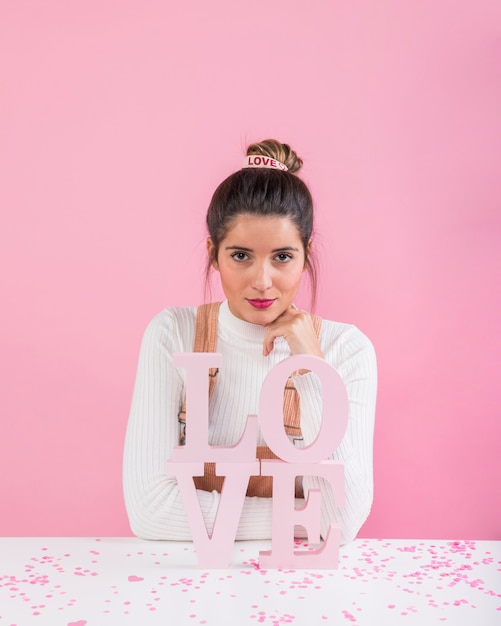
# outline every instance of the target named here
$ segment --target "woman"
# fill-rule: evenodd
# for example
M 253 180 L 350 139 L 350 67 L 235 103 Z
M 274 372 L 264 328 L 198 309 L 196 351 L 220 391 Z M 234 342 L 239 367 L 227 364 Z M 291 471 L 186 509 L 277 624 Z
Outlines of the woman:
M 213 373 L 209 406 L 209 443 L 227 447 L 239 441 L 249 414 L 257 414 L 259 395 L 264 378 L 277 363 L 294 354 L 311 354 L 325 359 L 337 370 L 346 386 L 349 402 L 349 421 L 344 439 L 331 458 L 345 463 L 345 507 L 337 509 L 329 486 L 320 478 L 304 477 L 298 486 L 298 497 L 317 487 L 322 493 L 322 535 L 332 521 L 341 527 L 343 544 L 354 538 L 369 514 L 373 495 L 372 452 L 376 389 L 376 362 L 371 342 L 354 326 L 320 319 L 296 308 L 294 302 L 304 271 L 309 271 L 315 296 L 316 274 L 312 253 L 313 213 L 311 193 L 297 175 L 303 162 L 290 147 L 273 139 L 249 146 L 243 168 L 225 179 L 215 191 L 206 216 L 209 234 L 207 242 L 208 260 L 207 274 L 213 269 L 217 271 L 227 300 L 217 307 L 174 307 L 163 310 L 148 326 L 143 340 L 126 439 L 124 458 L 124 494 L 131 527 L 136 536 L 149 539 L 190 540 L 191 536 L 176 480 L 166 475 L 166 466 L 174 447 L 184 442 L 184 372 L 172 366 L 172 355 L 177 352 L 216 351 L 223 355 L 223 366 Z M 321 411 L 321 385 L 313 372 L 296 372 L 291 378 L 291 393 L 301 402 L 284 400 L 286 429 L 293 444 L 301 446 L 310 444 L 318 433 Z M 255 478 L 256 484 L 247 492 L 236 539 L 266 539 L 271 537 L 271 502 L 269 487 Z M 206 475 L 196 482 L 201 509 L 209 532 L 211 532 L 220 498 L 220 486 L 206 467 Z M 212 324 L 215 329 L 212 344 L 208 348 L 207 329 Z M 262 456 L 268 456 L 262 438 L 258 443 Z

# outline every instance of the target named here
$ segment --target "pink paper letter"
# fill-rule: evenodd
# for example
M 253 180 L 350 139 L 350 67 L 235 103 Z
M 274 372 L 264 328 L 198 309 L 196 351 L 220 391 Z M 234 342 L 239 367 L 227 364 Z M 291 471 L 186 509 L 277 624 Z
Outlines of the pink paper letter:
M 294 355 L 280 362 L 270 371 L 265 380 L 260 395 L 259 411 L 262 433 L 267 444 L 279 458 L 292 463 L 315 463 L 326 459 L 338 446 L 344 435 L 348 421 L 348 402 L 347 393 L 343 382 L 336 370 L 323 359 L 310 355 Z M 313 371 L 320 377 L 322 384 L 323 413 L 320 430 L 316 439 L 311 445 L 303 448 L 293 447 L 283 427 L 283 391 L 288 378 L 292 372 L 300 369 L 308 369 Z
M 211 535 L 207 531 L 201 510 L 192 476 L 204 475 L 204 463 L 178 463 L 170 462 L 166 465 L 168 474 L 176 476 L 200 566 L 211 568 L 226 568 L 229 563 L 232 548 L 235 538 L 247 488 L 249 476 L 259 474 L 259 462 L 255 461 L 248 463 L 216 463 L 216 474 L 225 476 L 225 478 Z
M 222 355 L 217 353 L 175 353 L 173 359 L 174 367 L 184 367 L 186 371 L 186 395 L 187 399 L 186 410 L 186 425 L 187 433 L 185 446 L 176 446 L 173 451 L 172 461 L 179 462 L 193 462 L 202 461 L 206 462 L 227 461 L 250 462 L 256 459 L 257 422 L 257 416 L 249 416 L 244 432 L 239 442 L 234 446 L 210 446 L 208 442 L 208 370 L 212 367 L 219 367 L 222 362 Z
M 331 484 L 337 506 L 344 506 L 344 465 L 336 461 L 324 461 L 315 464 L 307 463 L 295 463 L 291 464 L 278 460 L 262 460 L 261 465 L 261 475 L 273 476 L 272 551 L 260 551 L 260 566 L 271 568 L 337 568 L 340 538 L 340 528 L 331 523 L 322 547 L 314 551 L 294 551 L 294 525 L 300 525 L 306 528 L 309 543 L 320 543 L 320 503 L 321 495 L 319 490 L 310 491 L 304 508 L 296 509 L 294 505 L 295 476 L 313 475 L 322 477 Z

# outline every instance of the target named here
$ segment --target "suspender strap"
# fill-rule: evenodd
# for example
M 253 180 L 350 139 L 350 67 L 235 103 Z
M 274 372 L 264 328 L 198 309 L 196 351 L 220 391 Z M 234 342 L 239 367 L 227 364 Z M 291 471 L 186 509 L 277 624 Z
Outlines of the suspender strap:
M 197 310 L 196 329 L 193 352 L 215 352 L 217 341 L 218 317 L 220 302 L 216 303 L 212 303 L 199 306 Z M 209 373 L 209 398 L 211 397 L 215 385 L 218 368 L 210 368 Z
M 287 434 L 302 438 L 300 423 L 300 399 L 293 382 L 293 376 L 300 374 L 307 373 L 307 370 L 293 372 L 286 385 L 284 392 L 284 426 Z M 322 319 L 315 315 L 310 314 L 313 325 L 317 338 L 320 337 L 322 323 Z
M 193 352 L 215 352 L 217 341 L 218 315 L 219 309 L 221 302 L 200 305 L 197 310 L 196 327 Z M 178 415 L 178 420 L 181 426 L 180 445 L 185 445 L 186 427 L 186 397 L 185 395 L 182 408 Z M 209 368 L 209 400 L 212 395 L 216 380 L 218 368 Z

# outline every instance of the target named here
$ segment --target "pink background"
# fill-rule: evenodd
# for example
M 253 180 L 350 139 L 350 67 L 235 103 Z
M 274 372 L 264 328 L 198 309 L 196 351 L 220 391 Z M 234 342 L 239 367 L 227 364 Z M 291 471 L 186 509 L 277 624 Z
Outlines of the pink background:
M 317 311 L 325 317 L 355 323 L 373 339 L 378 355 L 380 374 L 375 451 L 376 498 L 362 536 L 501 539 L 500 446 L 500 200 L 499 167 L 501 91 L 501 6 L 497 0 L 475 2 L 382 0 L 375 2 L 305 0 L 182 2 L 96 0 L 83 2 L 3 0 L 0 9 L 0 378 L 0 535 L 129 535 L 121 490 L 122 448 L 141 336 L 148 320 L 166 305 L 197 304 L 203 300 L 204 214 L 214 186 L 241 164 L 245 143 L 272 136 L 289 142 L 305 160 L 304 179 L 310 184 L 317 206 L 317 242 L 323 278 Z

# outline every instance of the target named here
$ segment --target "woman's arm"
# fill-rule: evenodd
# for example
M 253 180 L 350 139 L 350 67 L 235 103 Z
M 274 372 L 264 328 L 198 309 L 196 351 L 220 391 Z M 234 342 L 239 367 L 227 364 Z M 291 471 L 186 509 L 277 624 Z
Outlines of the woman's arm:
M 195 319 L 193 309 L 177 309 L 175 314 L 170 310 L 166 310 L 153 319 L 147 328 L 142 342 L 132 403 L 125 441 L 123 472 L 124 496 L 132 532 L 137 536 L 148 539 L 191 540 L 191 534 L 176 479 L 166 475 L 166 464 L 171 457 L 174 446 L 178 445 L 179 432 L 178 415 L 184 394 L 184 382 L 180 372 L 172 364 L 173 352 L 192 351 Z M 237 534 L 237 539 L 262 539 L 271 537 L 271 498 L 246 498 Z M 216 492 L 198 491 L 201 509 L 209 534 L 212 530 L 221 495 Z
M 355 327 L 349 326 L 334 340 L 329 336 L 333 329 L 330 323 L 325 321 L 322 342 L 326 360 L 337 369 L 345 384 L 349 401 L 349 418 L 346 433 L 340 445 L 330 458 L 343 462 L 345 469 L 345 506 L 337 509 L 330 486 L 322 479 L 308 476 L 303 478 L 303 487 L 305 495 L 309 489 L 319 488 L 322 493 L 322 504 L 321 531 L 324 538 L 330 522 L 341 526 L 341 541 L 346 544 L 355 537 L 369 514 L 373 498 L 373 440 L 377 381 L 377 369 L 374 349 L 369 339 Z M 301 424 L 305 446 L 313 442 L 319 430 L 321 411 L 321 383 L 314 373 L 294 377 L 294 384 L 301 398 Z

